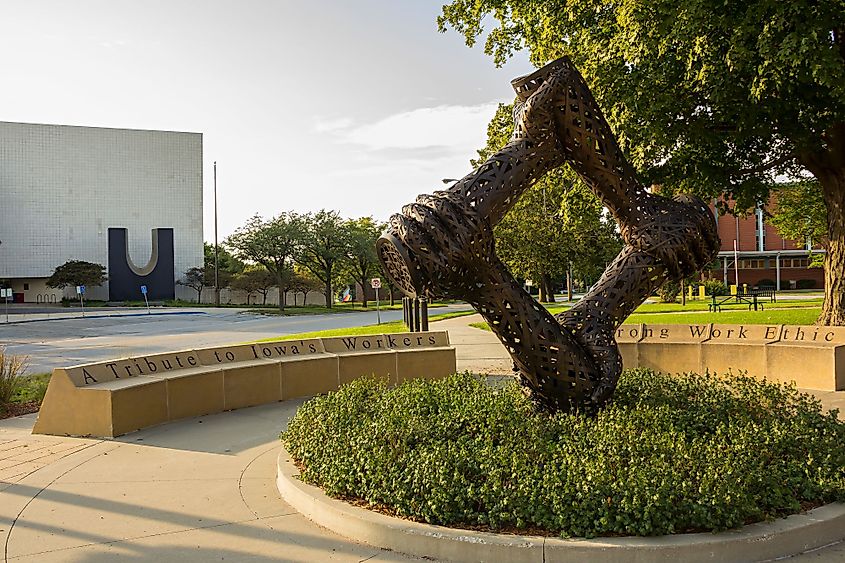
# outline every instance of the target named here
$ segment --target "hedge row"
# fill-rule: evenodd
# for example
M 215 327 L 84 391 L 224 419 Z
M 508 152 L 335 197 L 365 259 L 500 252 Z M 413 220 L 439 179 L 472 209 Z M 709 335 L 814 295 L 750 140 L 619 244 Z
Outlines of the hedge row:
M 442 381 L 412 381 L 391 389 L 372 379 L 359 380 L 304 404 L 281 436 L 292 456 L 303 465 L 303 478 L 336 497 L 354 497 L 388 509 L 400 516 L 442 525 L 538 530 L 563 536 L 654 535 L 704 530 L 715 531 L 798 512 L 808 505 L 845 500 L 845 425 L 832 414 L 823 414 L 817 401 L 792 389 L 740 376 L 723 380 L 709 375 L 668 376 L 641 369 L 624 373 L 612 404 L 595 416 L 537 413 L 515 384 L 498 389 L 469 374 L 459 374 Z

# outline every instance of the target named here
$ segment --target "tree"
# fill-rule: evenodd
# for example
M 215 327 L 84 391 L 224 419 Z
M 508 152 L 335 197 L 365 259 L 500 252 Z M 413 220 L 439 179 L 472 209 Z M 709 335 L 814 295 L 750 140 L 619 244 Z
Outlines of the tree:
M 765 200 L 778 175 L 798 179 L 805 170 L 816 178 L 825 204 L 829 238 L 825 266 L 825 300 L 819 323 L 845 325 L 845 11 L 840 0 L 773 2 L 758 0 L 717 1 L 631 0 L 597 4 L 590 0 L 452 0 L 437 19 L 441 31 L 453 26 L 472 46 L 483 32 L 488 16 L 499 25 L 488 33 L 484 49 L 500 65 L 516 50 L 527 46 L 536 65 L 567 54 L 581 71 L 645 186 L 658 183 L 670 189 L 735 200 L 740 212 Z
M 291 285 L 290 290 L 294 292 L 294 305 L 296 305 L 296 293 L 303 293 L 303 306 L 306 305 L 307 297 L 308 293 L 315 291 L 319 291 L 324 290 L 323 282 L 316 278 L 307 270 L 303 271 L 302 268 L 295 270 Z
M 605 219 L 600 202 L 572 172 L 565 168 L 559 168 L 547 175 L 526 191 L 515 205 L 495 228 L 495 238 L 498 255 L 515 276 L 534 280 L 540 290 L 539 301 L 554 302 L 554 281 L 565 276 L 570 266 L 582 273 L 592 273 L 598 263 L 601 269 L 621 249 L 621 243 L 613 225 Z M 504 145 L 511 136 L 513 128 L 512 114 L 513 106 L 501 104 L 488 127 L 488 145 L 479 152 L 479 159 L 471 164 L 476 166 Z
M 69 286 L 101 286 L 107 279 L 105 267 L 100 264 L 76 260 L 71 260 L 57 267 L 46 282 L 47 287 L 62 289 Z
M 213 287 L 215 283 L 214 269 L 213 265 L 206 264 L 204 268 L 194 267 L 187 270 L 181 279 L 176 282 L 179 285 L 189 287 L 197 291 L 197 303 L 201 302 L 202 291 L 204 287 Z M 218 283 L 220 288 L 229 287 L 234 275 L 229 272 L 221 269 L 218 273 Z
M 224 247 L 221 244 L 218 248 L 218 271 L 226 271 L 233 275 L 243 272 L 246 266 L 244 263 L 232 254 Z M 214 245 L 206 242 L 204 244 L 204 266 L 212 271 L 211 285 L 213 285 L 214 258 Z
M 197 303 L 201 303 L 201 296 L 202 290 L 206 285 L 206 269 L 197 267 L 194 267 L 187 270 L 182 278 L 176 282 L 177 284 L 192 288 L 197 292 Z
M 287 293 L 291 291 L 296 291 L 297 283 L 297 275 L 294 268 L 289 268 L 284 274 L 278 287 L 279 291 L 279 299 L 287 303 Z
M 366 290 L 370 281 L 379 271 L 379 262 L 375 248 L 375 244 L 381 233 L 387 227 L 383 224 L 376 224 L 371 216 L 348 221 L 347 227 L 348 231 L 349 253 L 347 265 L 350 274 L 362 288 L 362 304 L 365 309 L 367 304 Z
M 782 237 L 803 242 L 810 242 L 811 248 L 821 245 L 826 249 L 828 245 L 826 213 L 824 201 L 816 181 L 810 180 L 804 180 L 781 185 L 775 193 L 777 197 L 777 204 L 770 221 Z
M 238 259 L 263 265 L 275 278 L 276 284 L 281 290 L 285 277 L 289 275 L 292 267 L 292 258 L 303 238 L 303 222 L 301 217 L 294 213 L 282 213 L 273 219 L 265 220 L 258 215 L 254 216 L 242 227 L 229 236 L 224 243 Z M 280 294 L 279 310 L 283 312 L 285 304 Z
M 395 285 L 391 280 L 391 278 L 384 273 L 382 268 L 379 269 L 381 273 L 380 277 L 387 287 L 389 296 L 389 302 L 390 306 L 395 306 L 395 292 L 397 291 L 397 287 Z
M 275 275 L 268 271 L 265 267 L 259 265 L 245 268 L 241 273 L 234 276 L 231 285 L 231 289 L 241 290 L 247 292 L 247 304 L 249 304 L 249 296 L 254 293 L 258 293 L 262 295 L 262 304 L 266 305 L 267 295 L 272 288 L 277 286 L 278 281 Z
M 338 266 L 347 258 L 349 251 L 349 230 L 345 221 L 341 219 L 336 211 L 322 210 L 316 213 L 309 213 L 302 218 L 305 226 L 301 247 L 295 257 L 296 262 L 309 271 L 324 284 L 326 307 L 331 309 L 333 297 L 333 283 L 338 272 Z

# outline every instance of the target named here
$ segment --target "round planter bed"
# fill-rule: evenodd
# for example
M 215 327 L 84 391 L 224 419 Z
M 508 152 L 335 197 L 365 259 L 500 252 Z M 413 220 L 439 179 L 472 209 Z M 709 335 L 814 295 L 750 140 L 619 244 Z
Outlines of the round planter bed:
M 298 480 L 299 471 L 283 447 L 277 463 L 277 487 L 283 499 L 302 514 L 317 524 L 345 537 L 377 547 L 416 556 L 459 562 L 487 562 L 538 563 L 548 561 L 605 563 L 684 561 L 688 563 L 720 561 L 747 562 L 768 560 L 793 555 L 845 539 L 845 504 L 834 503 L 776 521 L 752 524 L 739 529 L 718 533 L 701 533 L 651 537 L 620 537 L 591 539 L 566 539 L 499 534 L 443 527 L 405 520 L 360 508 L 329 497 L 320 489 Z

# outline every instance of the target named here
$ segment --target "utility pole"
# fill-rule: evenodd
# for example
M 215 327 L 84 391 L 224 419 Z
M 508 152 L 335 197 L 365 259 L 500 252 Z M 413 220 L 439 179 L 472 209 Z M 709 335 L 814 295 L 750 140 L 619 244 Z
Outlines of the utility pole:
M 215 299 L 215 306 L 220 307 L 219 273 L 219 258 L 218 235 L 218 221 L 217 198 L 217 164 L 215 160 L 213 164 L 214 176 L 214 257 L 214 277 Z

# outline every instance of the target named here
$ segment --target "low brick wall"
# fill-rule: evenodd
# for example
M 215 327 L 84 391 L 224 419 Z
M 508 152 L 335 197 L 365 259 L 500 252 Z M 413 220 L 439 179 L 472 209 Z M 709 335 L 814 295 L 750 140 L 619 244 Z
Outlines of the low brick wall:
M 719 373 L 745 371 L 751 376 L 778 382 L 794 382 L 800 388 L 830 391 L 845 390 L 845 327 L 770 325 L 733 325 L 711 324 L 689 325 L 658 325 L 634 324 L 621 326 L 616 333 L 625 368 L 646 367 L 668 373 L 709 371 Z
M 58 435 L 112 437 L 166 422 L 327 392 L 359 377 L 373 375 L 393 384 L 412 378 L 442 378 L 456 371 L 455 349 L 450 346 L 446 331 L 282 341 L 183 351 L 121 359 L 54 370 L 33 433 Z

